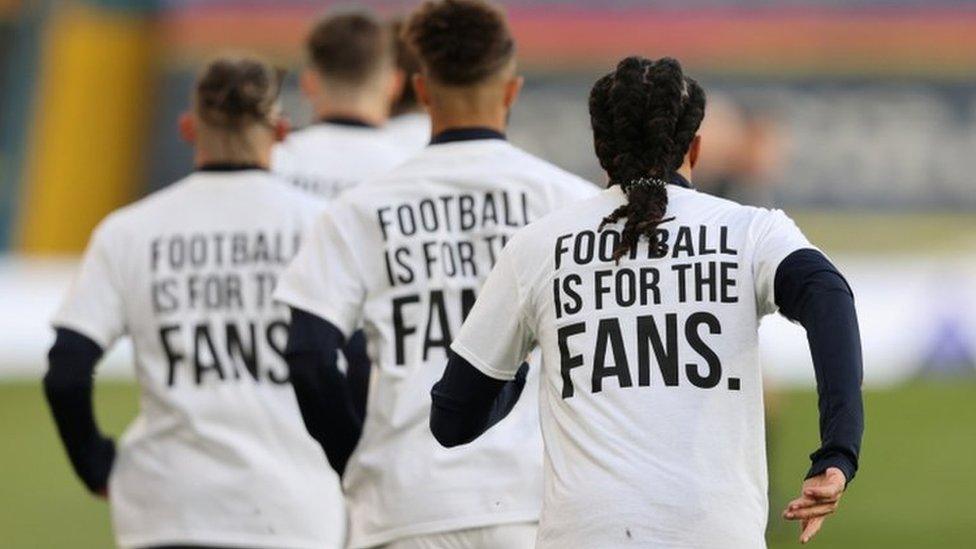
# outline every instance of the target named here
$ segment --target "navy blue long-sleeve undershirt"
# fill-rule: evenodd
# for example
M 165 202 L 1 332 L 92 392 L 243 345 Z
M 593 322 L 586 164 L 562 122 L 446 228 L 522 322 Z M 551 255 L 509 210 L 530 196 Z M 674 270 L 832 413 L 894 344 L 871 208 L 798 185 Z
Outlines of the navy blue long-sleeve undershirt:
M 469 443 L 507 416 L 518 400 L 524 387 L 529 367 L 527 363 L 522 364 L 513 380 L 503 381 L 488 377 L 451 350 L 447 368 L 442 378 L 432 387 L 432 410 L 430 418 L 430 428 L 438 442 L 447 448 Z
M 861 393 L 862 363 L 859 332 L 852 292 L 844 278 L 821 252 L 805 248 L 790 254 L 778 267 L 774 282 L 775 302 L 784 316 L 801 324 L 806 330 L 816 375 L 819 402 L 821 447 L 810 456 L 812 464 L 806 477 L 816 476 L 832 466 L 841 469 L 849 482 L 856 472 L 864 423 Z M 452 354 L 444 374 L 432 391 L 431 431 L 442 445 L 453 446 L 470 442 L 489 428 L 498 410 L 511 409 L 520 391 L 506 391 L 506 383 L 487 376 L 458 355 Z
M 305 423 L 310 433 L 322 446 L 332 466 L 341 473 L 359 437 L 369 374 L 369 362 L 365 349 L 365 338 L 359 333 L 345 343 L 338 329 L 321 319 L 303 311 L 295 310 L 285 356 Z M 101 433 L 95 420 L 92 398 L 94 370 L 104 351 L 95 341 L 73 330 L 58 327 L 55 342 L 49 352 L 49 368 L 43 380 L 44 390 L 61 439 L 74 469 L 90 492 L 105 491 L 115 456 L 114 442 Z M 348 380 L 337 370 L 336 357 L 340 348 L 349 364 Z M 330 406 L 323 411 L 321 403 L 324 399 Z
M 291 308 L 292 315 L 285 357 L 303 420 L 309 433 L 320 444 L 333 468 L 341 475 L 361 435 L 362 423 L 352 391 L 345 376 L 339 371 L 337 363 L 338 351 L 343 347 L 345 338 L 337 327 L 322 318 L 297 308 Z
M 78 332 L 64 328 L 56 328 L 56 341 L 48 353 L 49 368 L 43 380 L 44 391 L 61 439 L 74 469 L 90 492 L 96 493 L 105 491 L 115 456 L 115 447 L 113 441 L 101 433 L 95 420 L 92 399 L 94 369 L 104 350 L 95 342 Z
M 357 415 L 361 418 L 365 418 L 371 370 L 371 363 L 367 351 L 367 342 L 363 330 L 357 330 L 349 339 L 342 348 L 342 352 L 347 361 L 346 378 Z
M 813 362 L 817 384 L 821 446 L 810 456 L 812 463 L 806 478 L 821 474 L 829 467 L 837 467 L 843 471 L 848 482 L 852 480 L 857 470 L 864 420 L 861 386 L 863 375 L 859 328 L 852 291 L 844 278 L 832 263 L 820 252 L 812 249 L 803 249 L 790 254 L 778 267 L 774 282 L 775 302 L 784 316 L 799 323 L 805 328 Z

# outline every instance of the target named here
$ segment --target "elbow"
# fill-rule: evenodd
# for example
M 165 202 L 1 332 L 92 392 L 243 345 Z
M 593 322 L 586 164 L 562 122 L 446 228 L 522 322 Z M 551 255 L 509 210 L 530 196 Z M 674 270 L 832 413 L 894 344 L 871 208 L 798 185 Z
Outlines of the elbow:
M 442 447 L 447 448 L 454 448 L 463 444 L 463 442 L 450 437 L 442 433 L 432 429 L 433 434 L 435 439 Z
M 452 433 L 452 429 L 447 428 L 443 421 L 438 418 L 436 413 L 432 413 L 429 424 L 431 432 L 436 440 L 442 447 L 451 448 L 462 445 L 464 442 Z
M 443 447 L 448 448 L 452 448 L 466 444 L 472 441 L 476 437 L 466 436 L 462 433 L 459 425 L 446 416 L 450 413 L 438 409 L 435 405 L 431 413 L 429 424 L 430 430 L 437 442 Z

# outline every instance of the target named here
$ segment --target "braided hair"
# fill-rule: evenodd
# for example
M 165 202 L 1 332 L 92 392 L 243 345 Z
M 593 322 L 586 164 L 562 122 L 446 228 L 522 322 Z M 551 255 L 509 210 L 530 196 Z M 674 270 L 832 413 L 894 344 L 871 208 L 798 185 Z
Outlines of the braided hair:
M 620 185 L 628 200 L 603 219 L 599 228 L 626 219 L 620 239 L 612 254 L 616 261 L 636 247 L 641 237 L 647 237 L 653 250 L 658 246 L 657 226 L 674 218 L 665 218 L 668 202 L 667 191 L 663 184 L 646 184 L 648 180 L 669 181 L 682 164 L 704 116 L 705 96 L 703 89 L 695 80 L 684 75 L 680 63 L 671 57 L 654 60 L 632 55 L 620 61 L 615 70 L 600 78 L 591 89 L 589 104 L 595 151 L 601 166 L 609 175 L 609 186 Z

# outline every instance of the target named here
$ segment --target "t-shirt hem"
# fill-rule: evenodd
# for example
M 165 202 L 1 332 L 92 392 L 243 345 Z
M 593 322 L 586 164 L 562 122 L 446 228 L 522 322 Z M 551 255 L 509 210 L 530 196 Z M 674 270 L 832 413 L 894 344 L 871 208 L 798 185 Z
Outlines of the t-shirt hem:
M 50 325 L 55 328 L 61 328 L 71 330 L 81 334 L 95 342 L 101 348 L 103 352 L 108 350 L 112 342 L 96 329 L 92 328 L 89 323 L 82 321 L 78 321 L 66 316 L 57 316 L 51 320 Z
M 343 316 L 339 314 L 337 310 L 327 305 L 310 302 L 305 298 L 299 295 L 283 289 L 274 294 L 274 300 L 294 308 L 302 310 L 312 314 L 328 322 L 336 327 L 342 334 L 344 338 L 348 339 L 353 331 L 352 326 L 343 320 Z
M 398 540 L 409 537 L 491 526 L 527 522 L 538 522 L 540 515 L 540 509 L 526 509 L 501 513 L 493 513 L 461 518 L 453 518 L 449 520 L 423 523 L 385 530 L 365 536 L 351 537 L 348 547 L 352 549 L 369 549 Z
M 259 547 L 279 549 L 342 549 L 343 543 L 337 543 L 330 545 L 320 540 L 282 537 L 278 535 L 258 536 L 249 536 L 229 535 L 225 533 L 181 532 L 176 532 L 145 535 L 122 535 L 116 536 L 116 542 L 121 549 L 138 549 L 146 547 L 174 545 L 196 545 L 224 547 L 238 547 L 244 549 L 253 549 Z
M 503 381 L 509 381 L 515 378 L 516 372 L 507 372 L 494 368 L 481 359 L 472 351 L 456 340 L 451 345 L 451 349 L 474 366 L 484 374 L 492 378 Z

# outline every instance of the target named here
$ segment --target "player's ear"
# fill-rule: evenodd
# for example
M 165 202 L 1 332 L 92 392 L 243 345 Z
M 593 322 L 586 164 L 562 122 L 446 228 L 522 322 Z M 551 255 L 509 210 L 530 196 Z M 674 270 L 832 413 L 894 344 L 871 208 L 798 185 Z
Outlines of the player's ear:
M 291 121 L 285 116 L 283 115 L 276 118 L 273 123 L 273 128 L 275 140 L 276 142 L 280 142 L 284 141 L 291 129 Z
M 394 76 L 391 83 L 391 88 L 388 95 L 391 103 L 397 98 L 401 96 L 405 88 L 411 84 L 405 71 L 398 69 L 394 71 Z
M 181 114 L 178 120 L 178 128 L 181 138 L 186 142 L 191 144 L 195 143 L 197 130 L 195 116 L 190 112 L 188 111 Z
M 516 75 L 507 82 L 506 81 L 504 97 L 504 104 L 507 109 L 511 109 L 517 100 L 524 83 L 524 77 Z
M 430 107 L 430 98 L 426 78 L 419 72 L 412 75 L 412 83 L 419 103 L 426 107 Z
M 688 157 L 688 161 L 691 168 L 694 169 L 698 161 L 700 153 L 701 145 L 701 134 L 696 134 L 693 139 L 689 147 Z
M 306 66 L 302 71 L 299 78 L 299 86 L 303 94 L 308 98 L 313 98 L 319 94 L 321 86 L 318 76 L 314 70 Z

